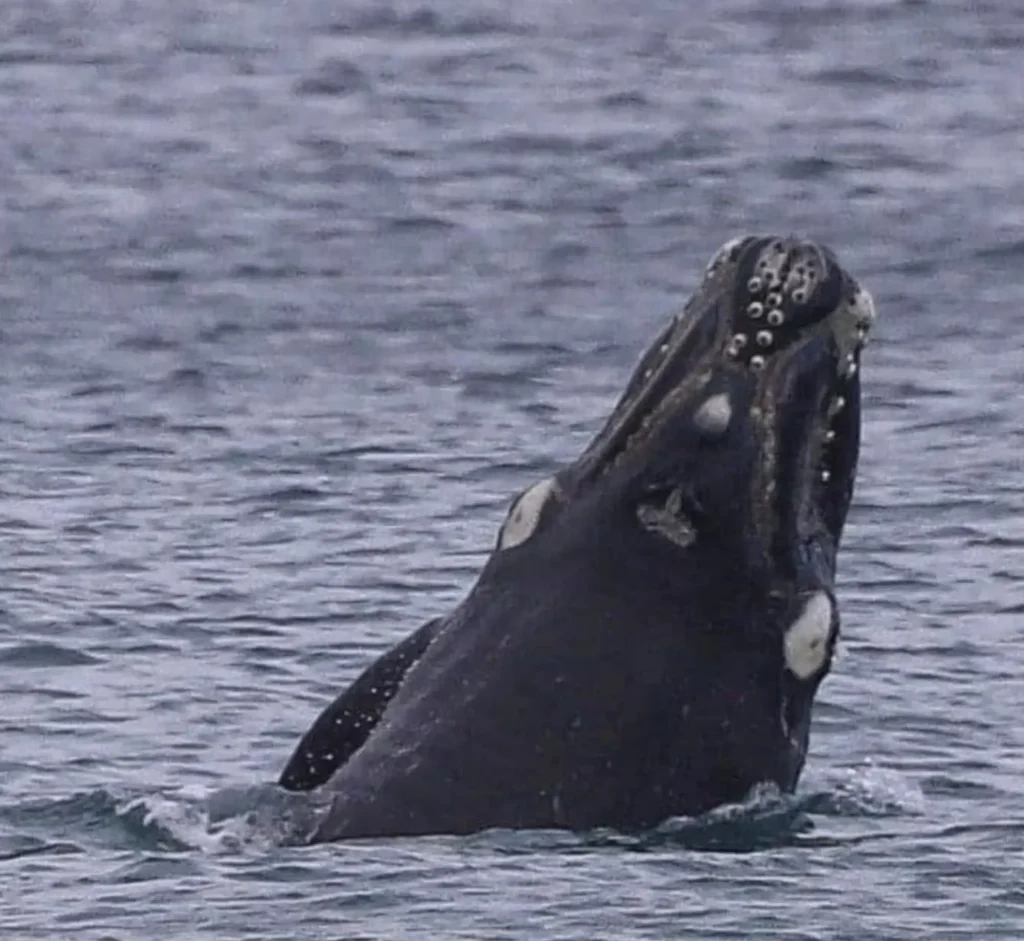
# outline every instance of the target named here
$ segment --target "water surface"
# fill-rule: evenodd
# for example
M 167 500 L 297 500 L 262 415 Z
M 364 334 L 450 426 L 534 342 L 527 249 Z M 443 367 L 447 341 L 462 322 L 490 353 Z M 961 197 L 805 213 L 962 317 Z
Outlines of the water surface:
M 0 192 L 3 202 L 0 344 L 0 696 L 0 933 L 11 939 L 507 938 L 1018 939 L 1024 931 L 1021 684 L 1022 543 L 1019 272 L 1024 261 L 1024 141 L 1020 68 L 1024 13 L 1006 3 L 579 0 L 571 4 L 373 0 L 325 3 L 20 0 L 0 17 Z M 844 652 L 820 694 L 808 769 L 794 801 L 763 798 L 700 823 L 682 821 L 640 841 L 608 835 L 500 834 L 289 849 L 278 839 L 289 805 L 270 785 L 309 719 L 376 654 L 463 597 L 490 547 L 511 495 L 577 454 L 611 407 L 642 347 L 691 290 L 707 256 L 727 237 L 750 230 L 797 231 L 827 241 L 875 295 L 882 316 L 864 364 L 866 406 L 861 474 L 840 565 Z

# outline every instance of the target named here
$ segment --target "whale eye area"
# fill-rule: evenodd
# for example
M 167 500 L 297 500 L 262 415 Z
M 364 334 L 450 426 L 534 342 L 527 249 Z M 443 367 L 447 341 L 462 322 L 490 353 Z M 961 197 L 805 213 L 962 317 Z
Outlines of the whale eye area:
M 544 510 L 550 501 L 556 489 L 555 478 L 546 478 L 526 490 L 515 499 L 499 532 L 497 548 L 503 551 L 516 547 L 524 543 L 533 536 L 537 529 Z

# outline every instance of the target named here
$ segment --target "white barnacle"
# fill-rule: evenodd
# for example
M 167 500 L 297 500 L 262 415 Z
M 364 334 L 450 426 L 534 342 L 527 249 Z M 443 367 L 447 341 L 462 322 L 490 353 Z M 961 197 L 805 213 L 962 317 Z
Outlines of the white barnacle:
M 716 436 L 723 434 L 728 427 L 732 416 L 732 405 L 728 394 L 723 392 L 712 395 L 699 406 L 694 415 L 694 421 L 698 428 L 707 435 Z
M 833 623 L 833 605 L 827 593 L 819 590 L 808 599 L 801 614 L 786 631 L 783 642 L 785 664 L 789 671 L 800 680 L 807 680 L 820 671 L 824 665 L 828 655 L 828 649 Z
M 504 550 L 520 545 L 532 536 L 536 529 L 543 509 L 551 497 L 557 486 L 555 478 L 546 478 L 531 487 L 518 497 L 514 503 L 500 531 L 497 548 Z
M 726 348 L 726 354 L 729 358 L 734 359 L 738 356 L 739 352 L 747 345 L 747 336 L 744 334 L 735 334 L 732 338 Z

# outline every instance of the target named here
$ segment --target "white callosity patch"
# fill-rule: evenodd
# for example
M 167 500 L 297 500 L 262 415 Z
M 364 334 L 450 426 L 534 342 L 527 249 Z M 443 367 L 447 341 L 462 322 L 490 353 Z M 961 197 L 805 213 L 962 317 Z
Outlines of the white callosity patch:
M 845 300 L 832 320 L 833 326 L 833 333 L 839 353 L 839 369 L 842 376 L 851 379 L 856 370 L 855 354 L 866 344 L 869 333 L 877 317 L 877 313 L 872 297 L 868 291 L 858 286 L 856 292 Z
M 649 531 L 665 538 L 682 548 L 690 546 L 696 539 L 696 529 L 684 510 L 681 490 L 677 488 L 670 493 L 664 505 L 642 503 L 637 510 L 637 517 L 641 524 Z
M 498 549 L 505 550 L 520 545 L 532 536 L 539 522 L 542 511 L 556 488 L 556 481 L 552 478 L 546 478 L 525 491 L 515 502 L 501 530 L 498 541 Z
M 731 239 L 724 243 L 714 254 L 706 265 L 705 270 L 706 276 L 711 276 L 726 262 L 730 260 L 734 252 L 744 240 L 744 237 L 740 236 Z
M 821 670 L 827 659 L 833 620 L 833 605 L 827 593 L 817 592 L 809 598 L 801 614 L 787 630 L 783 640 L 786 668 L 799 679 L 807 680 Z
M 789 254 L 782 242 L 776 239 L 770 242 L 766 247 L 762 249 L 754 266 L 754 273 L 747 285 L 749 291 L 756 294 L 763 289 L 772 291 L 781 286 L 782 282 L 781 274 Z
M 807 301 L 814 291 L 817 284 L 824 280 L 827 267 L 827 263 L 816 246 L 805 244 L 796 249 L 790 256 L 789 270 L 782 291 L 790 296 L 796 303 L 801 304 Z
M 694 415 L 694 422 L 700 430 L 706 434 L 715 436 L 723 434 L 728 428 L 732 415 L 732 406 L 728 394 L 723 392 L 710 396 L 696 411 Z

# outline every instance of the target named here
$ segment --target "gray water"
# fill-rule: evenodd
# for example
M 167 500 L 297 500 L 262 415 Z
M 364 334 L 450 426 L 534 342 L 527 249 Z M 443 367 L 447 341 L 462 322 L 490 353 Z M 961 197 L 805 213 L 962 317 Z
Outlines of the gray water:
M 590 0 L 421 0 L 247 0 L 9 0 L 0 13 L 0 189 L 3 199 L 0 364 L 0 935 L 5 939 L 575 938 L 1019 939 L 1024 931 L 1022 544 L 1020 273 L 1024 260 L 1024 12 L 1011 3 Z M 463 597 L 489 549 L 512 494 L 578 453 L 611 407 L 643 345 L 684 300 L 711 251 L 737 232 L 795 231 L 828 241 L 875 296 L 882 316 L 866 358 L 862 470 L 840 564 L 843 651 L 818 700 L 810 763 L 795 799 L 761 796 L 703 821 L 680 821 L 640 840 L 601 834 L 502 833 L 305 848 L 281 846 L 282 795 L 271 785 L 300 734 L 322 706 L 378 652 Z

